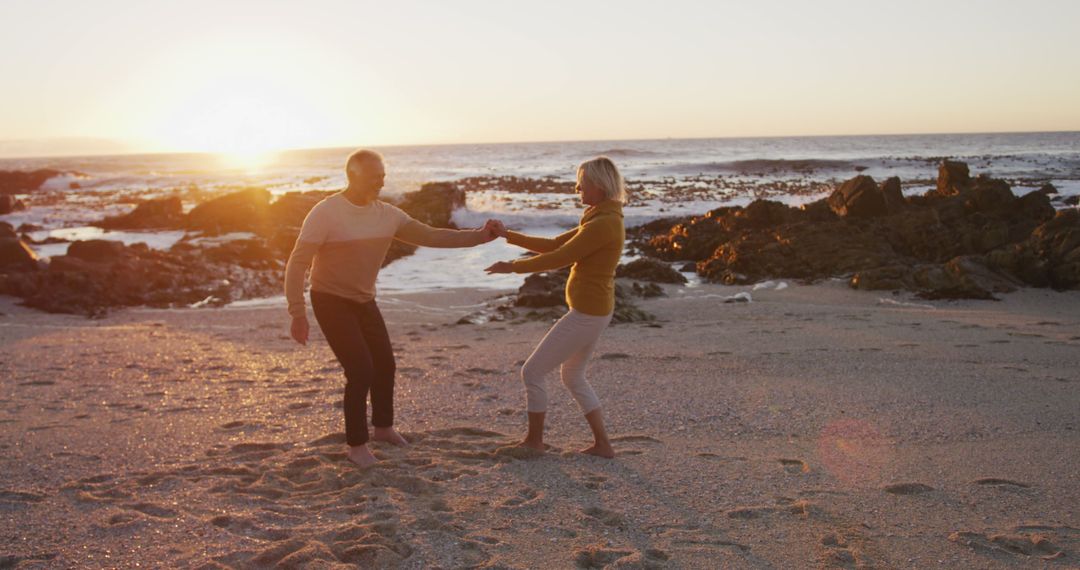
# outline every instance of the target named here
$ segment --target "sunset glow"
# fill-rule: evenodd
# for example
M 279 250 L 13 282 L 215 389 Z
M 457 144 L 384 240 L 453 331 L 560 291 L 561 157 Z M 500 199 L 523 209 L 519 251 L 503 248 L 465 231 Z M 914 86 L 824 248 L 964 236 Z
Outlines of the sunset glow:
M 121 145 L 133 152 L 217 152 L 247 155 L 276 149 L 368 145 L 954 132 L 1058 131 L 1080 129 L 1080 75 L 1067 73 L 1079 46 L 1068 24 L 1080 19 L 1080 4 L 1053 0 L 1023 4 L 988 0 L 975 11 L 965 2 L 936 3 L 932 12 L 919 5 L 873 4 L 835 0 L 820 5 L 780 0 L 759 5 L 687 2 L 661 9 L 647 3 L 522 5 L 486 2 L 455 4 L 414 1 L 385 5 L 328 0 L 310 8 L 288 3 L 194 1 L 184 6 L 111 0 L 102 5 L 10 2 L 0 6 L 0 18 L 15 25 L 0 41 L 5 53 L 19 55 L 0 61 L 0 75 L 18 79 L 18 88 L 0 92 L 0 154 L 38 153 L 52 145 L 72 153 L 72 139 L 90 140 L 82 152 L 113 151 Z M 903 37 L 883 38 L 876 21 L 907 31 Z

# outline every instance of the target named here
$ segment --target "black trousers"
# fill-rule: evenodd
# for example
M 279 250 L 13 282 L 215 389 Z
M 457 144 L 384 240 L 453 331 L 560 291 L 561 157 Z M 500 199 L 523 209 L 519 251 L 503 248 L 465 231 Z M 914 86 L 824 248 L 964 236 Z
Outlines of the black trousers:
M 372 424 L 376 427 L 391 427 L 394 419 L 393 394 L 396 363 L 384 320 L 374 300 L 362 304 L 330 294 L 311 291 L 312 308 L 319 325 L 333 352 L 343 367 L 346 380 L 344 400 L 345 432 L 348 445 L 355 446 L 366 443 L 369 439 L 367 423 L 367 395 L 371 392 Z

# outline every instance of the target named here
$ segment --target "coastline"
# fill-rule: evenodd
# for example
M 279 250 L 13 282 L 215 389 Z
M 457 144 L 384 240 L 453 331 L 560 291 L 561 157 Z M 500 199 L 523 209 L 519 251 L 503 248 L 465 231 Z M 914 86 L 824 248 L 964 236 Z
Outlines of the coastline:
M 397 425 L 414 443 L 409 450 L 376 448 L 383 464 L 368 472 L 356 471 L 343 458 L 340 370 L 318 332 L 305 349 L 288 340 L 284 309 L 119 310 L 101 319 L 39 313 L 0 297 L 0 362 L 4 386 L 0 505 L 5 520 L 0 559 L 20 568 L 152 564 L 206 568 L 354 564 L 400 567 L 717 567 L 1012 567 L 1018 564 L 1068 565 L 1080 552 L 1080 417 L 1075 370 L 1080 367 L 1080 293 L 1029 289 L 1003 295 L 1001 301 L 923 301 L 826 282 L 775 290 L 705 284 L 689 288 L 664 286 L 667 296 L 639 302 L 658 321 L 610 326 L 589 368 L 619 454 L 611 462 L 572 453 L 588 441 L 585 424 L 557 378 L 548 379 L 553 398 L 547 440 L 557 448 L 542 459 L 522 460 L 503 449 L 523 433 L 523 392 L 515 370 L 546 330 L 545 322 L 454 324 L 493 294 L 489 289 L 384 295 L 380 303 L 398 354 Z M 754 302 L 723 304 L 720 298 L 750 291 Z

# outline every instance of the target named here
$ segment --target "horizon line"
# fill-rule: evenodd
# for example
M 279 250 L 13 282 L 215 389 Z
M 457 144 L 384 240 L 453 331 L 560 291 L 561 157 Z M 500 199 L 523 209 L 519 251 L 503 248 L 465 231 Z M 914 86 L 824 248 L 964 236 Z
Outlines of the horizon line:
M 680 140 L 731 140 L 820 138 L 893 137 L 966 135 L 1003 135 L 1080 133 L 1080 130 L 1065 129 L 1044 131 L 974 131 L 842 134 L 778 135 L 678 137 L 625 138 L 607 139 L 562 139 L 471 142 L 407 143 L 372 145 L 339 145 L 287 148 L 252 151 L 257 154 L 280 154 L 362 148 L 385 149 L 428 147 L 477 146 L 489 146 L 523 144 L 554 144 L 604 142 L 650 142 Z M 216 151 L 193 150 L 109 152 L 98 153 L 23 155 L 0 156 L 0 160 L 26 160 L 125 157 L 179 155 L 227 155 L 235 153 Z M 49 139 L 30 139 L 0 140 L 0 145 L 13 142 L 39 143 L 49 141 L 77 140 L 81 139 L 105 141 L 123 145 L 123 141 L 93 137 L 57 137 Z

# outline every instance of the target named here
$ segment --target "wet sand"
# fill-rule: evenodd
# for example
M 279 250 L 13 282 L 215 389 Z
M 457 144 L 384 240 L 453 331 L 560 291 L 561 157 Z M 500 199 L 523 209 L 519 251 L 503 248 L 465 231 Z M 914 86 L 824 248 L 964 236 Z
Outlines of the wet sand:
M 285 309 L 126 310 L 99 320 L 38 313 L 0 297 L 0 568 L 136 567 L 597 568 L 1076 568 L 1080 555 L 1080 293 L 1028 290 L 1004 296 L 1002 301 L 926 302 L 850 290 L 840 282 L 752 292 L 752 303 L 719 302 L 747 287 L 666 287 L 669 296 L 640 302 L 658 321 L 609 327 L 596 352 L 589 376 L 604 404 L 618 457 L 612 461 L 576 454 L 589 440 L 585 422 L 557 378 L 550 378 L 549 454 L 529 460 L 508 447 L 523 434 L 524 395 L 516 370 L 546 330 L 545 322 L 454 324 L 493 293 L 470 291 L 384 297 L 381 302 L 398 353 L 397 426 L 414 444 L 406 450 L 375 444 L 380 466 L 363 472 L 345 461 L 340 369 L 319 333 L 306 348 L 288 340 Z

